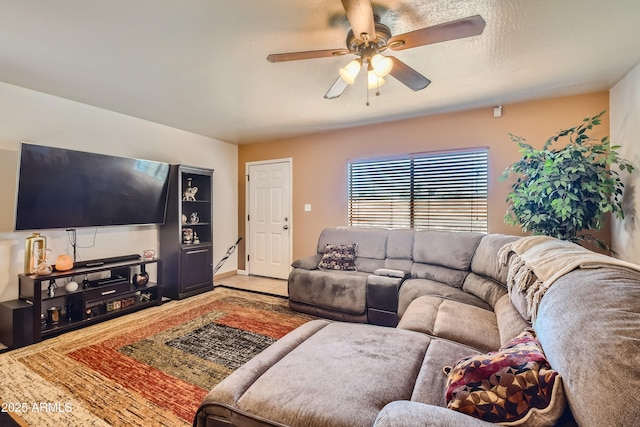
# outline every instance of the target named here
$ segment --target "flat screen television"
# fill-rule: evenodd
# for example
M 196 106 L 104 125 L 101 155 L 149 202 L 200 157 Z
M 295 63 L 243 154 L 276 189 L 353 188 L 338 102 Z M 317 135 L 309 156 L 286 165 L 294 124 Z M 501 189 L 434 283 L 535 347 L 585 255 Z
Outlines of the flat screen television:
M 22 143 L 20 148 L 15 217 L 15 230 L 65 229 L 85 227 L 160 224 L 164 222 L 166 212 L 169 170 L 169 163 L 121 157 Z

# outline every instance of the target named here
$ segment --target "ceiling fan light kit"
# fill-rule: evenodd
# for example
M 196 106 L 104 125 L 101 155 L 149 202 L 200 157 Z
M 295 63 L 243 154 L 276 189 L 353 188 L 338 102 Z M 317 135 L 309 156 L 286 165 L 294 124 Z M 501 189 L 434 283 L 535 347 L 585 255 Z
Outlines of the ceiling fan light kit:
M 372 70 L 368 70 L 368 89 L 376 89 L 380 87 L 385 84 L 386 81 L 382 77 L 378 77 L 373 69 Z
M 373 57 L 365 60 L 368 62 L 368 83 L 369 89 L 375 88 L 380 86 L 385 83 L 383 78 L 389 74 L 393 66 L 393 62 L 391 59 L 376 53 Z M 339 70 L 340 77 L 348 84 L 354 84 L 356 78 L 362 67 L 363 59 L 359 58 L 350 62 Z
M 363 63 L 367 63 L 369 89 L 376 89 L 386 82 L 383 77 L 390 75 L 414 91 L 422 90 L 430 84 L 430 80 L 395 57 L 381 55 L 386 49 L 401 50 L 447 41 L 479 35 L 483 32 L 486 23 L 480 14 L 420 29 L 394 36 L 386 25 L 376 22 L 370 0 L 342 0 L 342 4 L 351 28 L 346 39 L 346 49 L 331 49 L 274 54 L 267 55 L 267 60 L 271 62 L 279 62 L 337 56 L 347 54 L 352 54 L 358 57 L 339 70 L 339 76 L 324 97 L 329 100 L 339 97 L 348 86 L 354 83 Z
M 376 76 L 382 78 L 389 74 L 393 66 L 393 61 L 389 58 L 385 57 L 377 52 L 376 54 L 371 57 L 370 62 L 373 68 L 373 70 Z
M 359 72 L 361 68 L 362 64 L 362 60 L 358 58 L 358 59 L 354 60 L 350 62 L 339 70 L 340 77 L 348 84 L 353 84 L 355 81 L 355 79 Z

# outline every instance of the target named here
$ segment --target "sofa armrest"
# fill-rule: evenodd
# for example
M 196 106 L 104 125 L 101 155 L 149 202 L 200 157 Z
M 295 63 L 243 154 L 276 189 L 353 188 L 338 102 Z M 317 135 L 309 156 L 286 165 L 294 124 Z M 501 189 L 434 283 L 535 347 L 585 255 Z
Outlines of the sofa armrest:
M 368 276 L 366 288 L 367 306 L 367 318 L 369 323 L 377 325 L 395 327 L 398 322 L 398 317 L 397 313 L 398 307 L 398 292 L 404 280 L 408 277 L 408 273 L 399 270 L 381 269 L 377 269 L 374 273 Z
M 397 278 L 406 279 L 410 277 L 410 272 L 402 270 L 382 268 L 381 268 L 374 271 L 374 274 L 378 276 Z
M 322 254 L 317 254 L 315 255 L 298 259 L 290 265 L 295 268 L 300 268 L 306 270 L 314 270 L 318 269 L 318 266 L 322 258 Z
M 417 402 L 405 401 L 395 401 L 386 405 L 379 413 L 374 423 L 374 427 L 448 427 L 452 426 L 461 427 L 495 427 L 495 425 L 449 409 L 444 407 L 435 406 Z

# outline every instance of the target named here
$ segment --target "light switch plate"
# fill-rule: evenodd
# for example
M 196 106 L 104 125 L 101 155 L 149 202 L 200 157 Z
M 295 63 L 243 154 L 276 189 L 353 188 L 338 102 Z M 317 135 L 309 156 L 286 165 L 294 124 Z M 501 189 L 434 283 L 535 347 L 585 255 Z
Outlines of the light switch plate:
M 310 212 L 311 210 L 311 204 L 305 204 L 304 207 L 304 211 L 306 212 Z

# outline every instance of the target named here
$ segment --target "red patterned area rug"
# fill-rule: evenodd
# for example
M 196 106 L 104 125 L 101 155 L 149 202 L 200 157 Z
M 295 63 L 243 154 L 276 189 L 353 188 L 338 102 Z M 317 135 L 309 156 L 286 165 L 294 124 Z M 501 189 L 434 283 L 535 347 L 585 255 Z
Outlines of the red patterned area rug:
M 211 292 L 179 301 L 174 301 L 56 337 L 28 347 L 0 354 L 0 399 L 2 410 L 20 425 L 29 426 L 59 425 L 70 426 L 189 426 L 201 401 L 210 389 L 244 363 L 291 330 L 309 321 L 312 317 L 291 311 L 286 299 L 230 289 L 217 288 Z

